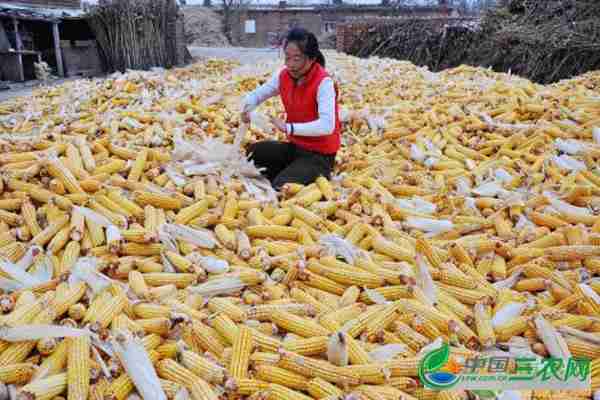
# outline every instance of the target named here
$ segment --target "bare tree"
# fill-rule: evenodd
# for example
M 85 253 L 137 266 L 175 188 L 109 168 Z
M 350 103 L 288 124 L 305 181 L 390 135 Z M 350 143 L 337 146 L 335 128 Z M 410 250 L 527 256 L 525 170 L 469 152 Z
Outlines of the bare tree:
M 488 9 L 491 8 L 495 7 L 504 3 L 502 0 L 498 1 L 499 0 L 473 0 L 472 3 L 472 7 L 474 12 L 483 12 Z
M 245 9 L 249 6 L 251 0 L 221 0 L 222 13 L 223 17 L 223 32 L 225 36 L 226 36 L 230 43 L 233 43 L 233 36 L 234 26 L 241 24 L 241 15 Z

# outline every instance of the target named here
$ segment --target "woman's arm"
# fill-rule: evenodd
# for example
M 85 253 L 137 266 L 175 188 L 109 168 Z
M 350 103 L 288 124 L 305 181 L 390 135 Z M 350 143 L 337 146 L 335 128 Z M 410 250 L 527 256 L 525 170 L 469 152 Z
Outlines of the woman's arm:
M 242 112 L 246 113 L 251 112 L 255 109 L 262 103 L 268 99 L 275 96 L 279 94 L 279 72 L 276 72 L 266 83 L 260 86 L 246 96 L 243 102 L 242 108 Z
M 317 99 L 319 116 L 317 120 L 305 123 L 293 123 L 293 134 L 297 136 L 309 136 L 313 137 L 324 136 L 332 134 L 335 128 L 335 110 L 336 94 L 332 78 L 325 78 L 321 83 L 318 90 Z M 292 133 L 292 124 L 288 123 L 286 127 L 288 135 Z

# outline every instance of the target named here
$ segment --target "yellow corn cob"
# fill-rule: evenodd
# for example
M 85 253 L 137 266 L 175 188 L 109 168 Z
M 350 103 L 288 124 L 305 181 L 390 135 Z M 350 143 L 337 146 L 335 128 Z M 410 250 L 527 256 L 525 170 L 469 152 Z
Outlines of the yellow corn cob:
M 299 392 L 278 384 L 273 383 L 265 390 L 267 399 L 272 400 L 280 399 L 299 400 L 307 400 L 311 398 Z
M 423 238 L 419 238 L 416 242 L 416 251 L 423 254 L 428 260 L 432 267 L 436 268 L 440 268 L 442 264 L 442 261 L 429 242 Z
M 587 341 L 569 337 L 568 336 L 565 340 L 569 350 L 574 357 L 588 358 L 590 360 L 598 358 L 600 353 L 600 347 L 596 344 L 591 344 Z
M 157 208 L 161 209 L 172 210 L 176 210 L 181 209 L 183 204 L 180 198 L 159 194 L 142 191 L 135 191 L 134 196 L 135 202 L 141 206 L 145 206 L 150 205 Z
M 31 243 L 41 246 L 45 245 L 53 239 L 58 232 L 66 226 L 69 222 L 69 215 L 64 215 L 50 224 L 43 230 L 33 237 Z
M 233 386 L 236 394 L 244 396 L 249 396 L 268 389 L 270 384 L 266 382 L 255 379 L 247 379 L 232 380 L 228 384 Z
M 481 303 L 477 303 L 474 307 L 474 313 L 476 329 L 479 337 L 479 341 L 486 347 L 494 345 L 496 340 L 494 331 L 491 322 L 491 317 L 488 309 L 485 305 Z
M 233 345 L 233 357 L 229 369 L 229 374 L 235 379 L 241 379 L 246 378 L 248 373 L 249 361 L 254 345 L 253 335 L 250 329 L 242 325 L 238 330 Z
M 328 336 L 318 336 L 310 338 L 286 340 L 283 344 L 283 348 L 291 352 L 306 356 L 313 356 L 323 354 L 327 351 L 327 345 L 329 340 Z
M 191 397 L 195 400 L 218 400 L 219 397 L 208 383 L 201 379 L 196 379 L 198 380 L 193 381 L 189 387 Z
M 372 245 L 374 250 L 382 254 L 387 255 L 397 260 L 402 261 L 412 262 L 414 258 L 414 254 L 406 249 L 401 247 L 395 243 L 391 241 L 386 239 L 380 235 L 376 235 L 372 240 Z
M 186 224 L 195 219 L 201 216 L 208 211 L 208 200 L 201 200 L 187 207 L 180 210 L 175 219 L 175 223 L 180 224 Z
M 256 367 L 256 377 L 257 379 L 281 385 L 290 389 L 299 390 L 305 390 L 307 386 L 306 378 L 303 376 L 287 370 L 271 365 L 260 365 Z
M 63 256 L 60 265 L 60 270 L 55 271 L 55 275 L 60 276 L 65 273 L 69 272 L 73 266 L 74 266 L 78 259 L 80 254 L 80 249 L 81 247 L 79 243 L 75 241 L 70 241 L 67 245 L 64 252 L 63 251 Z
M 120 228 L 125 228 L 127 225 L 127 218 L 124 216 L 112 211 L 103 205 L 95 199 L 90 199 L 88 202 L 88 206 L 93 210 L 104 216 L 114 224 Z
M 143 329 L 146 334 L 154 334 L 159 335 L 164 337 L 168 336 L 168 334 L 172 326 L 171 322 L 169 318 L 151 318 L 147 319 L 136 319 L 135 322 L 139 327 Z M 173 349 L 176 350 L 176 348 Z
M 215 234 L 218 240 L 228 249 L 235 251 L 237 247 L 237 239 L 235 233 L 227 228 L 224 224 L 220 224 L 215 227 Z
M 35 367 L 33 364 L 25 363 L 18 363 L 16 364 L 0 367 L 0 381 L 6 384 L 24 384 L 30 381 L 35 371 Z
M 193 335 L 198 344 L 203 350 L 208 351 L 220 358 L 224 350 L 224 345 L 219 341 L 218 337 L 214 336 L 209 327 L 199 322 L 194 322 L 190 328 Z M 227 331 L 233 336 L 229 339 L 233 341 L 237 333 L 237 329 Z M 212 322 L 218 332 L 221 333 L 217 324 L 217 317 Z M 238 327 L 231 321 L 234 325 L 236 329 Z
M 331 200 L 335 199 L 336 196 L 331 185 L 327 179 L 321 176 L 316 179 L 316 183 L 319 189 L 323 195 L 327 200 Z
M 468 307 L 459 301 L 454 297 L 445 292 L 440 290 L 438 293 L 438 299 L 439 303 L 447 307 L 456 315 L 462 320 L 467 322 L 473 321 L 474 316 L 472 310 Z
M 144 211 L 142 207 L 139 206 L 134 202 L 125 197 L 117 190 L 112 190 L 108 192 L 107 197 L 113 202 L 121 207 L 121 209 L 125 210 L 134 216 L 139 218 L 144 215 Z
M 144 279 L 143 274 L 138 271 L 130 271 L 128 276 L 129 284 L 134 293 L 139 297 L 143 299 L 148 297 L 149 293 L 149 290 Z
M 102 206 L 114 213 L 119 214 L 127 218 L 132 218 L 133 214 L 128 210 L 117 203 L 105 195 L 97 194 L 94 199 Z
M 523 333 L 528 327 L 529 321 L 529 317 L 519 317 L 508 323 L 498 327 L 494 328 L 496 335 L 497 341 L 503 341 L 508 340 L 514 336 L 517 336 Z
M 235 192 L 230 192 L 227 197 L 224 207 L 223 211 L 222 218 L 223 223 L 226 223 L 230 221 L 235 220 L 239 210 L 239 205 L 237 197 Z
M 474 267 L 474 263 L 471 257 L 466 249 L 459 243 L 454 242 L 450 247 L 449 250 L 450 255 L 455 258 L 458 263 L 463 264 L 470 265 L 468 266 Z
M 404 322 L 394 321 L 393 328 L 396 335 L 413 350 L 418 351 L 423 347 L 429 343 L 428 338 L 422 335 L 418 332 L 414 330 Z
M 67 378 L 68 390 L 68 399 L 87 399 L 90 383 L 89 359 L 90 361 L 90 338 L 85 336 L 74 338 L 67 338 L 68 344 Z
M 306 385 L 306 391 L 314 398 L 321 399 L 326 398 L 330 396 L 343 396 L 343 391 L 336 386 L 320 378 L 315 378 L 308 381 Z
M 157 362 L 156 369 L 159 377 L 191 389 L 198 382 L 202 380 L 187 369 L 171 359 L 164 359 Z M 195 389 L 199 391 L 199 388 Z
M 348 350 L 348 355 L 350 364 L 355 365 L 364 364 L 368 364 L 372 362 L 371 358 L 361 342 L 347 335 L 346 334 L 346 338 Z
M 368 339 L 374 339 L 376 335 L 380 333 L 390 324 L 396 319 L 396 313 L 402 308 L 403 304 L 401 302 L 397 302 L 385 306 L 384 310 L 378 314 L 369 319 L 368 324 L 365 328 L 364 332 Z M 357 330 L 353 327 L 347 332 L 353 337 L 355 337 Z
M 59 231 L 52 239 L 48 244 L 47 249 L 51 254 L 56 254 L 66 246 L 70 239 L 70 235 L 71 227 L 67 225 Z
M 16 309 L 2 320 L 3 324 L 10 327 L 13 327 L 25 325 L 31 322 L 43 309 L 47 307 L 49 303 L 54 297 L 53 293 L 46 293 L 35 301 L 19 306 L 17 305 Z
M 26 393 L 32 395 L 35 399 L 50 400 L 63 393 L 67 388 L 67 373 L 62 373 L 34 381 L 24 386 L 20 389 L 21 393 Z
M 75 177 L 68 168 L 66 168 L 60 160 L 56 159 L 48 159 L 46 165 L 49 174 L 59 180 L 64 186 L 66 190 L 70 193 L 85 193 L 79 184 L 79 183 Z
M 101 326 L 105 328 L 109 326 L 113 319 L 126 308 L 128 300 L 124 295 L 116 295 L 102 307 L 96 313 L 90 320 L 92 323 L 96 322 Z
M 314 321 L 295 315 L 286 311 L 279 310 L 275 310 L 272 315 L 272 321 L 279 327 L 286 331 L 308 338 L 314 336 L 328 336 L 331 332 Z
M 349 286 L 354 285 L 361 287 L 375 288 L 383 286 L 384 282 L 383 278 L 365 271 L 353 268 L 346 264 L 329 257 L 320 258 L 320 262 L 312 261 L 308 263 L 308 269 L 313 272 L 326 277 L 342 284 L 349 285 Z
M 214 363 L 199 355 L 192 351 L 183 351 L 180 355 L 180 360 L 183 365 L 196 375 L 210 383 L 217 383 L 219 384 L 224 383 L 225 377 L 225 370 Z
M 312 307 L 317 314 L 329 313 L 334 309 L 328 305 L 318 301 L 312 296 L 301 289 L 293 288 L 290 292 L 290 297 L 298 301 L 298 302 L 306 304 Z
M 283 226 L 263 225 L 256 225 L 254 226 L 250 226 L 246 228 L 246 232 L 250 238 L 269 238 L 278 239 L 297 240 L 299 232 L 296 228 Z
M 281 358 L 277 365 L 279 367 L 299 374 L 306 377 L 318 377 L 332 383 L 346 384 L 350 385 L 357 384 L 360 380 L 359 375 L 345 367 L 338 367 L 325 361 L 310 358 L 289 352 L 285 351 L 281 353 Z
M 197 279 L 196 275 L 188 273 L 176 273 L 159 272 L 155 273 L 145 273 L 143 274 L 146 285 L 154 287 L 159 286 L 163 286 L 171 284 L 175 285 L 178 288 L 184 288 L 194 283 Z
M 440 290 L 445 292 L 454 297 L 460 301 L 466 304 L 474 305 L 479 301 L 485 298 L 486 294 L 475 290 L 466 289 L 441 283 L 436 284 Z
M 137 182 L 140 178 L 142 174 L 146 167 L 148 156 L 148 149 L 144 149 L 138 153 L 136 157 L 132 167 L 129 173 L 128 178 L 129 181 Z
M 301 279 L 308 286 L 325 291 L 326 292 L 342 296 L 346 288 L 346 287 L 332 280 L 318 274 L 316 274 L 310 271 L 305 271 Z
M 211 312 L 216 313 L 223 313 L 236 322 L 241 322 L 245 320 L 245 314 L 243 310 L 231 302 L 225 299 L 219 298 L 212 298 L 208 303 L 208 308 Z

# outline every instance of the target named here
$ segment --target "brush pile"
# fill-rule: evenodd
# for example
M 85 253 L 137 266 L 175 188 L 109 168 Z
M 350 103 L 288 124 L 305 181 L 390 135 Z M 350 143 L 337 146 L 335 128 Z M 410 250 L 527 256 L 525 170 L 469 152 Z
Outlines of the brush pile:
M 105 0 L 92 7 L 88 17 L 88 21 L 94 33 L 108 71 L 124 71 L 128 69 L 139 69 L 146 70 L 152 67 L 171 67 L 177 64 L 177 54 L 175 32 L 175 26 L 178 15 L 178 8 L 174 0 L 158 0 L 154 1 L 134 0 Z
M 506 7 L 488 11 L 478 23 L 459 20 L 438 21 L 418 20 L 399 20 L 397 24 L 376 26 L 357 39 L 350 53 L 361 57 L 373 55 L 396 58 L 427 66 L 432 70 L 437 71 L 466 64 L 490 67 L 496 71 L 511 72 L 540 83 L 554 82 L 600 68 L 600 3 L 592 0 L 511 0 Z

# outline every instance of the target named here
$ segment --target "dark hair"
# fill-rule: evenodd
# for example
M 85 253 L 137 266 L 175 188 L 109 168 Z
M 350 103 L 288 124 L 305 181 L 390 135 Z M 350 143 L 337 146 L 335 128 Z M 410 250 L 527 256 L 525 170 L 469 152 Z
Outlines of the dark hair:
M 284 43 L 284 49 L 290 43 L 295 43 L 303 54 L 308 57 L 315 60 L 323 67 L 325 67 L 325 60 L 324 56 L 320 50 L 316 36 L 305 28 L 292 28 L 288 33 Z

